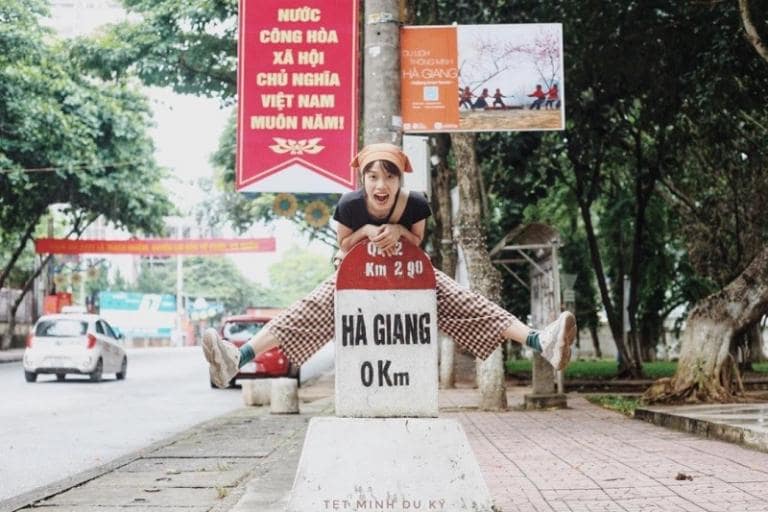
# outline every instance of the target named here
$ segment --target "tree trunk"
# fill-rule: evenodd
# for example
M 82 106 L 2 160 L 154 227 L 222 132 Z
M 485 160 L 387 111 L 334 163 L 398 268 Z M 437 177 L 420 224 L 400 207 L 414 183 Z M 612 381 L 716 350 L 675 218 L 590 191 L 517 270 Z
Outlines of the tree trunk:
M 435 142 L 434 148 L 435 154 L 439 159 L 436 169 L 433 206 L 436 223 L 440 231 L 436 233 L 439 239 L 435 245 L 438 249 L 440 262 L 440 269 L 449 276 L 454 277 L 456 266 L 456 249 L 453 238 L 453 227 L 451 189 L 451 176 L 453 171 L 448 165 L 447 161 L 450 148 L 450 137 L 445 134 L 440 134 L 432 138 Z
M 636 366 L 631 360 L 631 354 L 623 340 L 623 330 L 621 320 L 622 311 L 620 307 L 618 314 L 610 297 L 597 239 L 591 216 L 590 204 L 579 200 L 580 208 L 585 227 L 592 264 L 597 278 L 598 286 L 603 306 L 606 312 L 610 329 L 619 353 L 621 357 L 620 374 L 625 374 L 632 378 L 638 378 L 640 373 L 636 371 Z
M 39 220 L 42 214 L 37 215 L 30 221 L 17 246 L 14 250 L 9 260 L 5 265 L 0 275 L 0 290 L 4 287 L 7 278 L 32 236 Z
M 760 320 L 768 311 L 768 245 L 762 249 L 742 273 L 722 290 L 700 301 L 690 313 L 682 339 L 681 351 L 676 374 L 670 379 L 660 379 L 647 390 L 643 397 L 647 402 L 724 402 L 734 400 L 739 392 L 740 381 L 736 364 L 730 353 L 730 347 L 736 337 L 744 333 L 747 328 Z
M 16 324 L 16 316 L 18 309 L 26 295 L 32 287 L 34 280 L 38 278 L 42 271 L 51 259 L 53 254 L 49 254 L 41 263 L 32 275 L 27 280 L 23 286 L 19 295 L 12 305 L 9 311 L 8 326 L 8 330 L 0 348 L 6 350 L 11 347 Z
M 456 163 L 460 200 L 460 209 L 457 221 L 458 233 L 458 241 L 462 248 L 466 262 L 469 279 L 472 290 L 498 303 L 501 297 L 501 275 L 491 262 L 486 245 L 486 229 L 481 217 L 480 197 L 477 188 L 480 172 L 476 159 L 474 134 L 452 134 L 453 147 Z M 507 405 L 502 350 L 499 346 L 486 361 L 478 362 L 478 385 L 481 395 L 481 402 L 479 406 L 481 410 L 505 410 Z
M 768 361 L 763 349 L 763 342 L 761 322 L 758 321 L 746 331 L 747 340 L 748 356 L 747 361 L 750 366 L 755 363 L 762 363 Z
M 435 168 L 435 175 L 433 181 L 433 208 L 436 227 L 433 246 L 437 249 L 438 257 L 438 266 L 443 272 L 452 277 L 455 275 L 456 259 L 456 250 L 453 239 L 452 201 L 451 200 L 450 189 L 452 169 L 447 165 L 450 146 L 450 137 L 446 134 L 439 134 L 433 137 L 434 145 L 434 154 L 439 160 Z M 455 388 L 455 347 L 452 338 L 440 335 L 440 386 L 444 389 Z
M 596 359 L 602 359 L 602 354 L 599 342 L 598 332 L 597 325 L 590 323 L 589 328 L 593 344 Z

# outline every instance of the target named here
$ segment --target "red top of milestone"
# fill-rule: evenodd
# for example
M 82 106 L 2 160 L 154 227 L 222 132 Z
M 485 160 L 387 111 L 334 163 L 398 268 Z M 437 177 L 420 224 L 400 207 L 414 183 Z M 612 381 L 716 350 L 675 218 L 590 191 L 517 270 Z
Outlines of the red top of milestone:
M 373 243 L 366 241 L 358 243 L 346 256 L 339 267 L 336 282 L 336 290 L 422 290 L 435 289 L 436 284 L 434 270 L 428 257 L 421 249 L 410 243 L 401 240 L 396 256 L 385 256 L 380 254 Z

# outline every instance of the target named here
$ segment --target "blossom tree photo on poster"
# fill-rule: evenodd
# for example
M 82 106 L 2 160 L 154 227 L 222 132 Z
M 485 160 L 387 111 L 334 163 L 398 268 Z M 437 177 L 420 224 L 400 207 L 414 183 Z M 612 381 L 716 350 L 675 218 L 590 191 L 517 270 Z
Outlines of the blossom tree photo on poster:
M 458 33 L 459 92 L 460 129 L 473 131 L 496 130 L 553 130 L 562 129 L 564 125 L 562 55 L 562 30 L 560 24 L 521 24 L 517 25 L 487 25 L 459 26 Z

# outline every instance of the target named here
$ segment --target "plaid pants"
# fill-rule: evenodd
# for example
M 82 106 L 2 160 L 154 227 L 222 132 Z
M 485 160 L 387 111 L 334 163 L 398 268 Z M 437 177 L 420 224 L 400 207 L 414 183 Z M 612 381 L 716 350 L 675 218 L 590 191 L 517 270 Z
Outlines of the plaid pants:
M 453 338 L 457 344 L 480 359 L 486 359 L 503 341 L 502 332 L 512 324 L 516 317 L 484 297 L 461 286 L 441 271 L 435 269 L 438 329 Z M 265 327 L 277 338 L 287 358 L 295 364 L 300 365 L 334 337 L 334 318 L 335 274 L 323 282 L 308 295 L 296 302 L 280 315 L 271 320 Z

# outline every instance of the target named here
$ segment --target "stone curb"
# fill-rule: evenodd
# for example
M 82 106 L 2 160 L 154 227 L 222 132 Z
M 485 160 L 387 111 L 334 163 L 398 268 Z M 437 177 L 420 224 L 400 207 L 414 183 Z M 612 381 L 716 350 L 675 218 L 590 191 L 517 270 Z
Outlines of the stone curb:
M 768 432 L 759 432 L 734 425 L 714 422 L 710 420 L 690 417 L 659 409 L 636 408 L 634 418 L 662 427 L 689 433 L 710 439 L 716 439 L 740 445 L 760 451 L 768 453 Z

